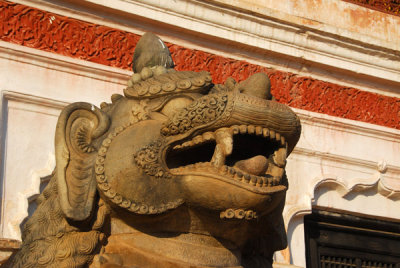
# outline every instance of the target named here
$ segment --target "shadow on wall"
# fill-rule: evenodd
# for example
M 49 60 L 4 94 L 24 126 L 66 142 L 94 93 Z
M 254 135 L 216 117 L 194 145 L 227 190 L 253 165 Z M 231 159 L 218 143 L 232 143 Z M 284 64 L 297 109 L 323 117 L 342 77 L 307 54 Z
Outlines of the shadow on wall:
M 33 214 L 36 210 L 38 204 L 37 203 L 37 199 L 38 197 L 43 191 L 48 184 L 51 178 L 51 175 L 47 176 L 42 178 L 40 178 L 39 193 L 33 195 L 28 198 L 28 216 L 25 218 L 24 219 L 19 226 L 22 234 L 23 228 L 26 222 Z

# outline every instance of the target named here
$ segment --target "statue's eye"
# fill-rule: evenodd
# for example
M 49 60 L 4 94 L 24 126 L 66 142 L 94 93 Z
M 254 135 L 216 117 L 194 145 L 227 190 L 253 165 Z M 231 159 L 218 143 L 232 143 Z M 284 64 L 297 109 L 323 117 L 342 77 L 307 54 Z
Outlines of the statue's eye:
M 193 102 L 193 99 L 189 97 L 185 97 L 181 96 L 183 97 L 179 97 L 172 99 L 166 103 L 163 107 L 160 112 L 168 117 L 172 117 L 177 111 L 183 108 L 188 106 L 189 104 Z

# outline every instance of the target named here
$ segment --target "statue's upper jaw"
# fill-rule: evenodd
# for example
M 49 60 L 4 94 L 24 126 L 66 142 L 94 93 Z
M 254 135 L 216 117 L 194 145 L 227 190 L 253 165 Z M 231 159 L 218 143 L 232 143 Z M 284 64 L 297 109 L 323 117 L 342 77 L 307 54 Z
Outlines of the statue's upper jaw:
M 286 190 L 286 181 L 283 175 L 287 156 L 291 151 L 299 138 L 300 128 L 299 120 L 290 108 L 274 101 L 260 99 L 253 96 L 237 93 L 228 93 L 226 107 L 219 118 L 223 120 L 218 119 L 205 126 L 195 127 L 175 137 L 170 137 L 170 140 L 175 140 L 167 150 L 165 156 L 167 165 L 173 175 L 205 177 L 216 179 L 222 182 L 237 186 L 252 192 L 260 194 L 269 194 Z M 216 99 L 221 101 L 221 97 Z

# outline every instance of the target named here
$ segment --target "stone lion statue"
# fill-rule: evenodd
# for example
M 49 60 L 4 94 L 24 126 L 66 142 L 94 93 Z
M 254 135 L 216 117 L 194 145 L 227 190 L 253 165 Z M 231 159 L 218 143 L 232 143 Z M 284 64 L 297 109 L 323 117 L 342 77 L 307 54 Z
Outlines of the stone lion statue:
M 102 103 L 101 108 L 81 102 L 71 104 L 62 111 L 57 123 L 55 140 L 56 167 L 48 185 L 38 199 L 38 208 L 24 226 L 21 249 L 9 259 L 7 267 L 271 267 L 273 252 L 286 247 L 286 236 L 281 215 L 288 185 L 285 173 L 286 159 L 299 139 L 301 126 L 298 118 L 290 108 L 275 101 L 271 95 L 269 78 L 260 72 L 239 83 L 230 77 L 224 84 L 213 84 L 209 72 L 176 71 L 167 47 L 154 34 L 146 33 L 135 48 L 133 68 L 134 72 L 123 95 L 116 94 L 111 97 L 112 103 Z

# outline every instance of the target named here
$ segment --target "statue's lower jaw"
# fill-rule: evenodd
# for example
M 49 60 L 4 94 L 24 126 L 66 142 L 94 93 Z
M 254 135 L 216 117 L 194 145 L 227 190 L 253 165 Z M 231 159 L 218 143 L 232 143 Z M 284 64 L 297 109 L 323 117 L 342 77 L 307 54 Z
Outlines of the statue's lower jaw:
M 171 237 L 167 237 L 159 234 L 149 235 L 137 231 L 133 233 L 112 235 L 108 238 L 108 242 L 104 252 L 96 257 L 92 267 L 96 267 L 96 259 L 102 258 L 101 264 L 115 265 L 109 267 L 152 267 L 173 268 L 218 267 L 242 267 L 240 264 L 240 254 L 239 250 L 228 249 L 213 237 L 204 235 L 189 233 Z
M 254 186 L 248 183 L 216 175 L 210 176 L 204 176 L 201 174 L 188 175 L 182 176 L 181 186 L 185 193 L 187 202 L 191 205 L 197 207 L 205 207 L 213 209 L 220 212 L 233 208 L 234 209 L 253 210 L 259 213 L 260 215 L 268 213 L 276 207 L 280 202 L 283 199 L 286 189 L 285 185 L 278 185 L 271 187 L 264 187 Z

